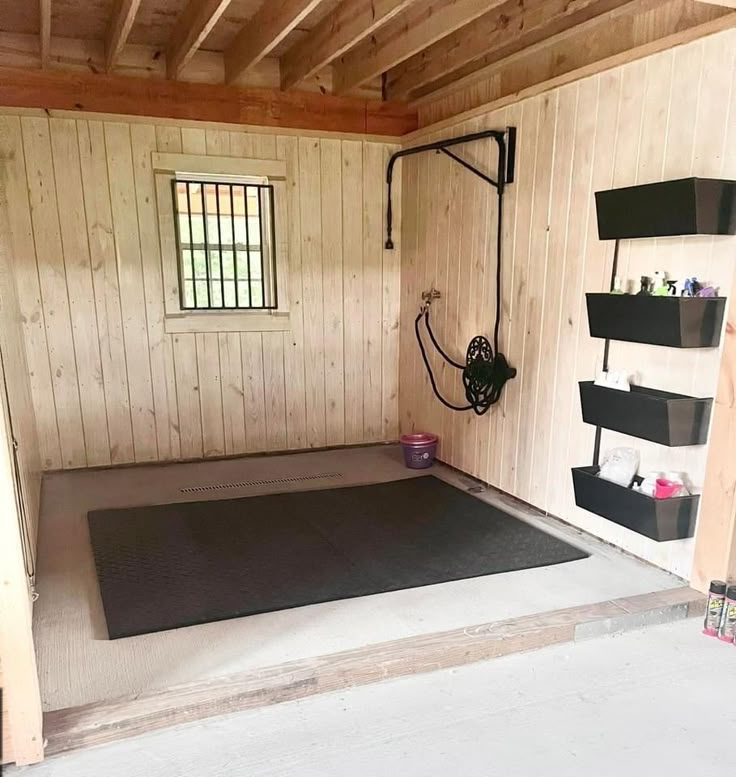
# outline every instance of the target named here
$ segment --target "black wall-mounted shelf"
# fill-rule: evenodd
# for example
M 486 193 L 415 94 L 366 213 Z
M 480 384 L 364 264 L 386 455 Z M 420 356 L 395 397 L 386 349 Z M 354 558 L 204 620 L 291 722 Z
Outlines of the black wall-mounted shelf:
M 579 382 L 583 419 L 587 423 L 671 447 L 705 444 L 707 439 L 713 398 L 697 398 L 639 386 L 632 386 L 629 392 L 601 386 L 596 386 L 593 381 Z
M 692 177 L 681 179 L 596 192 L 599 239 L 645 238 L 684 235 L 709 234 L 736 234 L 736 181 Z
M 597 477 L 603 427 L 670 446 L 701 444 L 706 441 L 713 399 L 698 399 L 638 386 L 626 393 L 584 382 L 579 384 L 584 420 L 596 426 L 592 466 L 572 469 L 576 505 L 659 542 L 693 537 L 699 501 L 698 495 L 658 500 Z M 736 181 L 695 177 L 595 192 L 599 239 L 615 241 L 610 287 L 612 291 L 617 273 L 620 239 L 695 235 L 736 235 Z M 691 298 L 603 293 L 587 293 L 586 297 L 590 335 L 605 340 L 602 370 L 608 370 L 610 341 L 615 340 L 682 348 L 717 347 L 720 343 L 726 298 Z
M 660 542 L 684 539 L 694 536 L 697 511 L 700 497 L 696 495 L 657 499 L 598 477 L 598 466 L 572 468 L 576 505 L 601 516 L 626 528 Z
M 658 296 L 600 293 L 587 293 L 586 297 L 590 332 L 593 337 L 683 348 L 706 347 L 717 347 L 720 341 L 726 298 Z

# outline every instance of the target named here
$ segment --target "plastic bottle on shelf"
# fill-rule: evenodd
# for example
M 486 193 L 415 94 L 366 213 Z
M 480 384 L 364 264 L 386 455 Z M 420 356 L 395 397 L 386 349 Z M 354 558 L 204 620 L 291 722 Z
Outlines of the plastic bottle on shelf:
M 704 623 L 703 633 L 709 636 L 717 637 L 719 630 L 724 609 L 726 589 L 726 584 L 724 581 L 714 580 L 710 584 Z
M 730 585 L 726 590 L 726 594 L 724 606 L 724 610 L 718 635 L 718 638 L 724 642 L 733 643 L 736 636 L 736 585 Z

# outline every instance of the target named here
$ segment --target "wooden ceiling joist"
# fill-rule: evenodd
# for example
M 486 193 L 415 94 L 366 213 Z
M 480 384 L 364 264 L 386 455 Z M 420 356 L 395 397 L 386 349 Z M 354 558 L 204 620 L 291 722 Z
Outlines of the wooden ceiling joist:
M 115 6 L 108 31 L 105 46 L 105 69 L 107 73 L 112 71 L 126 42 L 142 0 L 117 0 Z
M 53 41 L 54 66 L 59 69 L 63 62 L 63 70 L 87 73 L 103 73 L 105 66 L 104 41 L 55 37 Z M 161 55 L 161 47 L 129 42 L 118 57 L 114 71 L 115 75 L 155 79 L 167 79 L 166 59 Z M 0 67 L 40 69 L 40 57 L 37 34 L 12 33 L 0 32 Z M 224 58 L 222 52 L 199 48 L 179 73 L 178 81 L 217 84 L 224 84 Z M 241 77 L 234 85 L 244 87 L 278 90 L 280 86 L 279 60 L 274 57 L 266 57 Z M 316 93 L 331 93 L 332 73 L 329 67 L 301 83 L 298 90 Z M 373 100 L 381 99 L 380 83 L 374 82 L 355 92 L 352 96 Z
M 663 48 L 649 49 L 661 43 L 664 48 L 679 45 L 677 36 L 682 35 L 685 42 L 731 27 L 736 15 L 719 6 L 695 3 L 690 0 L 631 0 L 628 4 L 606 14 L 598 16 L 569 29 L 544 37 L 537 42 L 513 52 L 497 51 L 480 62 L 474 62 L 420 88 L 413 93 L 411 102 L 416 105 L 429 103 L 476 88 L 478 84 L 495 81 L 502 95 L 514 93 L 520 73 L 526 72 L 531 82 L 544 83 L 551 78 L 546 72 L 560 73 L 576 71 L 572 65 L 584 52 L 586 69 L 608 58 L 607 51 L 614 45 L 617 57 L 627 51 L 633 52 L 630 58 L 635 59 Z
M 407 9 L 418 0 L 344 0 L 341 4 L 318 24 L 308 35 L 289 49 L 281 58 L 281 88 L 286 91 L 313 75 Z
M 0 75 L 11 73 L 11 83 L 0 83 L 0 104 L 91 111 L 311 129 L 398 134 L 415 121 L 415 108 L 421 123 L 433 122 L 482 104 L 495 104 L 626 61 L 659 47 L 677 46 L 682 32 L 691 39 L 734 25 L 736 0 L 277 0 L 55 0 L 31 0 L 33 20 L 11 16 L 0 32 Z M 184 9 L 172 18 L 171 8 Z M 373 101 L 381 94 L 387 103 Z M 53 16 L 53 69 L 51 46 Z
M 39 44 L 41 64 L 42 68 L 48 67 L 50 56 L 51 18 L 51 0 L 39 0 L 40 29 L 39 40 Z
M 199 48 L 221 16 L 230 4 L 231 0 L 191 0 L 178 18 L 167 46 L 167 73 L 169 78 L 174 79 L 178 78 L 183 68 Z
M 449 34 L 478 18 L 502 3 L 504 0 L 455 0 L 449 3 L 443 0 L 425 1 L 411 8 L 381 30 L 346 53 L 335 66 L 334 94 L 343 94 L 373 78 L 380 75 Z
M 265 2 L 250 21 L 245 25 L 225 52 L 225 64 L 226 82 L 231 83 L 241 74 L 264 58 L 296 28 L 324 0 L 284 0 L 280 2 Z
M 463 79 L 454 81 L 416 101 L 421 127 L 432 125 L 435 131 L 471 118 L 590 76 L 728 29 L 736 28 L 736 14 L 716 5 L 695 4 L 690 0 L 668 0 L 634 16 L 621 14 L 599 25 L 581 25 L 569 34 L 553 36 Z
M 663 1 L 639 2 L 635 0 L 582 0 L 572 3 L 568 0 L 527 0 L 523 4 L 517 0 L 507 0 L 503 5 L 449 35 L 398 65 L 386 74 L 385 87 L 386 96 L 391 99 L 408 99 L 417 94 L 421 87 L 441 79 L 447 83 L 458 70 L 472 62 L 476 68 L 485 67 L 510 55 L 594 20 L 612 19 L 618 13 L 629 13 Z

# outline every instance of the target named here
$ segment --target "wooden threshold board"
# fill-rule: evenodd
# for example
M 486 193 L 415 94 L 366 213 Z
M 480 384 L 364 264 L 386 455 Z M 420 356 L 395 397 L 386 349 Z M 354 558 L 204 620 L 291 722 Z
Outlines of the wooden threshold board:
M 266 706 L 380 681 L 468 664 L 501 656 L 701 615 L 704 611 L 705 597 L 687 586 L 542 613 L 454 630 L 410 637 L 317 657 L 299 660 L 235 675 L 162 689 L 112 700 L 49 712 L 44 715 L 44 734 L 47 739 L 46 756 L 136 736 L 158 729 L 243 710 Z

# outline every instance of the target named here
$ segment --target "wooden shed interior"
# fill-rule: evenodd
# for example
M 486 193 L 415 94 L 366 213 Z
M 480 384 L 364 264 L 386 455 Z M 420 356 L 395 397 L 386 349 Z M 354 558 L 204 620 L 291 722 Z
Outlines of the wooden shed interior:
M 563 641 L 576 624 L 657 607 L 694 608 L 711 580 L 736 577 L 736 0 L 0 0 L 0 672 L 3 762 L 35 763 L 46 756 L 177 722 Z M 116 575 L 137 555 L 139 538 L 188 509 L 186 530 L 172 528 L 135 575 L 158 574 L 171 539 L 172 564 L 181 565 L 191 539 L 233 519 L 185 505 L 266 504 L 273 527 L 303 510 L 315 526 L 348 497 L 368 527 L 392 488 L 403 489 L 390 515 L 411 527 L 394 540 L 353 527 L 332 543 L 359 541 L 370 585 L 346 574 L 338 590 L 330 586 L 331 561 L 290 544 L 291 522 L 262 542 L 264 575 L 280 571 L 260 592 L 264 602 L 187 615 L 182 587 L 167 616 L 139 607 Z M 473 503 L 452 508 L 472 523 L 478 504 L 531 533 L 519 546 L 545 542 L 546 556 L 519 562 L 512 539 L 506 559 L 470 550 L 430 503 L 455 505 L 456 492 Z M 608 450 L 636 448 L 639 475 L 684 476 L 688 494 L 661 500 L 596 477 Z M 436 480 L 404 467 L 398 439 L 423 432 L 438 436 Z M 608 368 L 632 380 L 627 394 L 592 382 Z M 137 526 L 123 544 L 106 527 Z M 667 298 L 637 293 L 647 277 Z M 426 483 L 440 489 L 434 499 L 412 499 Z M 243 565 L 226 541 L 221 564 Z M 414 578 L 403 568 L 423 548 Z M 321 493 L 337 501 L 308 507 Z

